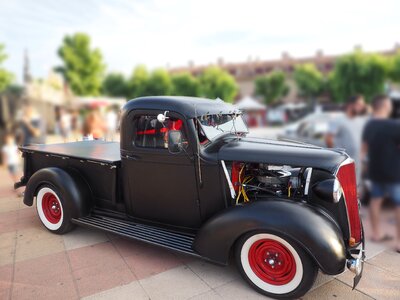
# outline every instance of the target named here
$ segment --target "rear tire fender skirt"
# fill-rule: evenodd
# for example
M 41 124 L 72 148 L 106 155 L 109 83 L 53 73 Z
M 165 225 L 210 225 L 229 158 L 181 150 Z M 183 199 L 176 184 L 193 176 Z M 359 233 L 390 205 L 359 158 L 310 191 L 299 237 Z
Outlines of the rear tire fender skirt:
M 64 170 L 56 167 L 52 167 L 48 168 L 45 168 L 38 171 L 32 175 L 27 184 L 23 201 L 25 205 L 32 206 L 33 204 L 33 200 L 42 185 L 50 185 L 54 186 L 59 190 L 60 190 L 65 197 L 67 209 L 71 212 L 71 217 L 76 218 L 88 215 L 90 210 L 92 199 L 90 188 L 79 172 L 73 169 Z
M 253 202 L 249 204 L 232 207 L 213 217 L 204 224 L 197 233 L 193 246 L 194 250 L 207 259 L 223 264 L 227 264 L 231 250 L 237 240 L 243 235 L 252 231 L 274 232 L 290 238 L 297 242 L 314 260 L 324 273 L 331 275 L 339 274 L 345 269 L 346 257 L 346 249 L 340 228 L 330 219 L 311 206 L 300 203 L 282 199 L 273 199 L 273 200 Z

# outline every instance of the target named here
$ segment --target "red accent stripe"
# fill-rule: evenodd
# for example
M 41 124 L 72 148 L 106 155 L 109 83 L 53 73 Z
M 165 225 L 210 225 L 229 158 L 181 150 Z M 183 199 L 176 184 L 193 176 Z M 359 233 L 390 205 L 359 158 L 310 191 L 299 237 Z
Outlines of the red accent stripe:
M 354 162 L 340 167 L 337 176 L 342 186 L 346 203 L 348 217 L 350 225 L 350 234 L 355 240 L 357 244 L 361 241 L 361 224 L 360 220 L 358 203 L 357 190 L 356 175 L 355 170 L 355 166 Z
M 152 129 L 143 131 L 139 131 L 138 130 L 137 135 L 150 135 L 158 133 L 164 133 L 168 131 L 168 129 L 166 128 L 161 128 L 157 133 L 155 129 Z

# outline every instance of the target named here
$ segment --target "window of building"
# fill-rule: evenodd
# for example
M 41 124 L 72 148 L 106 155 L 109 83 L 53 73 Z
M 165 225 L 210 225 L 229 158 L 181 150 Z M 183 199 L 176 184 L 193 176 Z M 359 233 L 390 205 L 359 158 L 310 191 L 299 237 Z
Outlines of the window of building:
M 168 130 L 178 130 L 182 132 L 182 142 L 187 144 L 187 140 L 183 128 L 183 124 L 182 120 L 175 118 L 169 117 L 163 124 L 157 120 L 157 116 L 153 115 L 143 115 L 137 116 L 133 119 L 134 125 L 133 141 L 132 142 L 134 146 L 141 147 L 151 148 L 168 149 Z

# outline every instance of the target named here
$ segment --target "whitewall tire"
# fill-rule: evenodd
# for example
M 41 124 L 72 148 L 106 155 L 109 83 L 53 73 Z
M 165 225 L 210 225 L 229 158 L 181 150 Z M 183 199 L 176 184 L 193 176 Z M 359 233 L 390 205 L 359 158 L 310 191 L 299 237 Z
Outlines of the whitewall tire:
M 242 275 L 248 282 L 260 292 L 268 296 L 276 298 L 296 298 L 305 294 L 311 287 L 315 280 L 318 269 L 315 264 L 306 252 L 294 242 L 289 239 L 279 235 L 265 232 L 266 233 L 251 233 L 246 235 L 239 240 L 236 249 L 236 260 Z
M 44 185 L 39 188 L 36 197 L 36 207 L 38 215 L 43 225 L 51 232 L 60 234 L 69 231 L 73 226 L 70 221 L 70 218 L 64 204 L 62 195 L 52 186 L 48 185 Z

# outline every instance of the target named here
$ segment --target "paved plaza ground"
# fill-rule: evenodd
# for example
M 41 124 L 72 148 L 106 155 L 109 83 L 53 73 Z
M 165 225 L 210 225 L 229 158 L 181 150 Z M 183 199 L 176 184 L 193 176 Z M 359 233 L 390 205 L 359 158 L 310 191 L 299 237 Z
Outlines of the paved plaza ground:
M 40 223 L 34 207 L 26 207 L 11 189 L 12 184 L 5 169 L 0 169 L 0 299 L 113 299 L 267 299 L 251 289 L 240 277 L 234 266 L 223 267 L 157 247 L 92 230 L 78 228 L 63 236 L 51 234 Z M 362 280 L 355 291 L 351 291 L 352 274 L 347 271 L 337 277 L 333 277 L 320 274 L 314 287 L 303 299 L 400 299 L 400 255 L 392 250 L 394 241 L 380 245 L 367 242 L 367 260 Z M 384 213 L 385 230 L 394 236 L 395 230 L 394 220 L 389 210 Z M 364 216 L 366 232 L 369 232 L 369 224 Z

